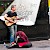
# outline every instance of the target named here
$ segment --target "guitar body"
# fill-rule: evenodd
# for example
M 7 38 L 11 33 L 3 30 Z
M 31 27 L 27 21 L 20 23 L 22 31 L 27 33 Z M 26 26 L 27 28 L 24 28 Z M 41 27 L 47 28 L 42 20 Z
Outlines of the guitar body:
M 10 26 L 14 24 L 14 23 L 11 22 L 5 19 L 5 24 L 8 26 Z M 8 19 L 13 21 L 13 19 L 14 21 L 16 17 L 14 16 L 12 17 L 7 17 Z
M 11 23 L 8 22 L 4 23 L 8 26 L 10 26 L 14 24 L 15 23 Z

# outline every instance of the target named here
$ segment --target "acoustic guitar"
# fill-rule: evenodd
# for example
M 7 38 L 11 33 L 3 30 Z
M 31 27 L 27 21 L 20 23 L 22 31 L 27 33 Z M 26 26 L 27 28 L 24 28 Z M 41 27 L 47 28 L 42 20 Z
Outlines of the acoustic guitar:
M 17 17 L 14 16 L 12 17 L 7 17 L 9 20 L 7 20 L 5 17 L 5 24 L 8 26 L 10 26 L 14 24 L 14 23 L 16 21 L 14 20 L 19 20 L 24 19 L 22 17 L 18 19 L 15 18 Z M 11 20 L 12 21 L 14 21 L 14 22 L 13 22 L 8 21 Z

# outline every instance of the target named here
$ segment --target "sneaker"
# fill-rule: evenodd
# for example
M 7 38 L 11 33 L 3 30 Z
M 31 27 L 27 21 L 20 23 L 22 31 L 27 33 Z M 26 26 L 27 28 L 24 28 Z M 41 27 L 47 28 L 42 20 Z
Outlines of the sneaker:
M 12 47 L 13 46 L 17 44 L 14 42 L 11 43 Z
M 7 48 L 11 48 L 17 44 L 13 42 L 6 45 Z

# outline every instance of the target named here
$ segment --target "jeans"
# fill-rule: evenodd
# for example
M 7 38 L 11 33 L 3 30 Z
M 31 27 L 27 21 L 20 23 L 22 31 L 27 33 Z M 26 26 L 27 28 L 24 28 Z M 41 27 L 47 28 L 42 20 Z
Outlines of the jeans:
M 10 43 L 15 41 L 16 37 L 17 27 L 17 25 L 13 25 L 9 27 L 8 27 L 10 34 Z

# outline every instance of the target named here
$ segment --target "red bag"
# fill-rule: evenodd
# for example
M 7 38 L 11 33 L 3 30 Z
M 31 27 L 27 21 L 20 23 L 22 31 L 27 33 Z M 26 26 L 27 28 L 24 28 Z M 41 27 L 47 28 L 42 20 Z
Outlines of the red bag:
M 21 42 L 23 43 L 18 43 L 19 47 L 22 47 L 28 44 L 30 42 Z
M 19 31 L 17 32 L 16 33 L 16 37 L 19 36 L 22 40 L 23 38 L 24 42 L 20 42 L 16 43 L 20 46 L 18 47 L 23 47 L 25 45 L 29 43 L 28 37 L 26 35 L 23 31 Z

